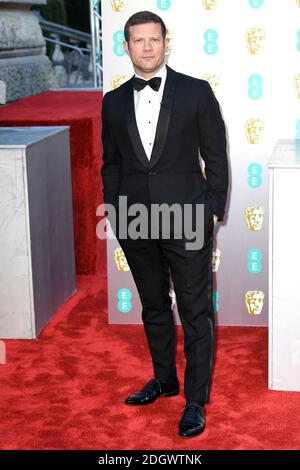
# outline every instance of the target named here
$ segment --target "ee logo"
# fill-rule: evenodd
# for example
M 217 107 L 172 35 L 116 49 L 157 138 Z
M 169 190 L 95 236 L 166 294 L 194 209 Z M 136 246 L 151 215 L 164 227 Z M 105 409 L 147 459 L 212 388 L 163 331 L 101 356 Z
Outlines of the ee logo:
M 218 313 L 219 309 L 219 293 L 217 291 L 213 291 L 213 293 L 212 297 L 214 313 Z
M 258 163 L 253 163 L 248 166 L 248 185 L 252 188 L 254 189 L 260 187 L 262 183 L 262 166 Z
M 113 51 L 116 56 L 121 57 L 125 55 L 125 50 L 123 46 L 123 41 L 125 40 L 124 33 L 122 30 L 118 30 L 120 31 L 116 31 L 113 35 L 113 41 L 114 45 L 113 47 Z
M 261 76 L 257 74 L 256 74 L 249 76 L 248 83 L 249 87 L 248 90 L 248 94 L 251 99 L 256 100 L 260 99 L 262 96 L 262 86 L 263 80 Z
M 262 262 L 261 264 L 262 257 L 262 253 L 260 250 L 256 249 L 250 249 L 248 252 L 248 271 L 251 273 L 255 274 L 261 272 L 262 268 Z
M 253 9 L 261 8 L 259 7 L 263 6 L 264 0 L 249 0 L 249 3 L 250 7 L 255 8 Z
M 217 52 L 218 48 L 218 46 L 216 42 L 218 38 L 218 34 L 216 30 L 210 29 L 204 33 L 204 39 L 205 41 L 204 46 L 204 50 L 207 55 L 213 55 Z
M 132 305 L 131 301 L 132 297 L 132 294 L 130 290 L 125 288 L 118 290 L 118 300 L 119 298 L 118 305 L 118 310 L 122 313 L 128 313 L 131 311 Z
M 299 120 L 297 121 L 296 122 L 296 139 L 300 139 L 300 120 Z
M 296 46 L 298 51 L 300 52 L 300 28 L 297 32 L 297 37 L 298 43 L 297 41 L 297 46 Z
M 157 6 L 160 10 L 164 11 L 169 9 L 171 6 L 171 0 L 157 0 Z

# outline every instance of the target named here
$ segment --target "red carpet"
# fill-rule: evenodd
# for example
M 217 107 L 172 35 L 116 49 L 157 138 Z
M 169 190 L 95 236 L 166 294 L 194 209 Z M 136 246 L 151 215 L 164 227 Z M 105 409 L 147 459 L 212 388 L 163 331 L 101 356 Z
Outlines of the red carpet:
M 97 276 L 78 276 L 78 292 L 61 308 L 36 341 L 5 340 L 7 352 L 7 365 L 0 365 L 1 411 L 0 425 L 0 449 L 172 449 L 176 450 L 223 449 L 300 449 L 300 393 L 274 392 L 267 389 L 267 330 L 263 328 L 219 327 L 217 331 L 217 351 L 211 400 L 207 409 L 207 429 L 203 435 L 191 440 L 177 438 L 177 427 L 184 404 L 183 392 L 177 397 L 161 399 L 149 406 L 141 408 L 129 407 L 123 404 L 124 398 L 138 389 L 152 377 L 152 369 L 142 325 L 107 325 L 106 275 L 100 272 Z M 100 164 L 101 160 L 100 137 L 100 118 L 101 94 L 96 92 L 52 92 L 23 99 L 0 108 L 0 126 L 51 125 L 70 125 L 76 265 L 78 274 L 97 274 L 100 266 L 105 266 L 105 244 L 96 239 L 96 208 L 101 200 Z M 178 327 L 177 359 L 179 376 L 183 390 L 184 356 L 181 327 Z
M 102 183 L 100 175 L 101 156 L 102 152 L 100 142 L 102 93 L 94 91 L 54 91 L 24 98 L 12 103 L 0 107 L 0 127 L 33 126 L 70 126 L 70 145 L 72 176 L 73 204 L 76 272 L 80 274 L 96 274 L 103 261 L 105 246 L 96 236 L 96 225 L 99 220 L 96 216 L 96 209 L 102 200 Z
M 106 278 L 102 276 L 79 276 L 78 281 L 79 291 L 57 314 L 43 332 L 37 341 L 5 341 L 7 349 L 7 365 L 0 365 L 1 377 L 1 420 L 0 425 L 1 449 L 180 449 L 300 449 L 300 393 L 274 392 L 267 389 L 267 332 L 266 328 L 218 327 L 217 353 L 211 399 L 211 403 L 207 408 L 207 429 L 203 435 L 190 440 L 177 438 L 177 426 L 184 403 L 183 393 L 177 397 L 160 399 L 148 407 L 136 408 L 123 405 L 124 398 L 144 384 L 153 375 L 142 327 L 134 325 L 107 325 Z M 182 386 L 184 364 L 181 329 L 179 327 L 177 358 L 180 379 Z

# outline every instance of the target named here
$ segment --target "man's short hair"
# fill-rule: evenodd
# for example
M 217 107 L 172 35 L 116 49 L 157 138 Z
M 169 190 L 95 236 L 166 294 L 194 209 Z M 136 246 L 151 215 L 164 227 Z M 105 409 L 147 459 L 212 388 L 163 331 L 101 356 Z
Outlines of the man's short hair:
M 161 25 L 161 29 L 163 38 L 164 40 L 166 37 L 166 32 L 167 32 L 165 23 L 163 21 L 158 15 L 149 11 L 141 11 L 132 15 L 127 21 L 124 28 L 124 33 L 125 39 L 128 43 L 129 42 L 130 36 L 129 28 L 132 26 L 141 24 L 152 23 L 156 23 Z

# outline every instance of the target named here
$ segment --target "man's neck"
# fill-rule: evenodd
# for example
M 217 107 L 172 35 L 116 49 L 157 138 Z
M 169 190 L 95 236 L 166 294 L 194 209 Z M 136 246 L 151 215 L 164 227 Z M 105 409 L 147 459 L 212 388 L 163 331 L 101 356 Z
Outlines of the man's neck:
M 147 73 L 148 72 L 144 72 L 134 67 L 135 74 L 142 78 L 146 80 L 149 80 L 155 76 L 165 67 L 165 62 L 160 68 L 154 71 Z

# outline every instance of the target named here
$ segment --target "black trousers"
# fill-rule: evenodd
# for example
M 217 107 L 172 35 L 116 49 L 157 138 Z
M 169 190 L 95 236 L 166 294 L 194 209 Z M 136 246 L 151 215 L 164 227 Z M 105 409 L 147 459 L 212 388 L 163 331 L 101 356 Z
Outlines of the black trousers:
M 176 341 L 174 320 L 169 293 L 171 275 L 176 296 L 178 310 L 184 334 L 184 350 L 186 361 L 184 388 L 185 400 L 203 404 L 208 402 L 214 349 L 214 319 L 212 299 L 212 266 L 213 222 L 212 217 L 205 224 L 205 236 L 203 248 L 196 250 L 186 250 L 185 239 L 157 239 L 119 240 L 131 270 L 140 298 L 142 306 L 142 319 L 152 359 L 155 377 L 161 381 L 174 382 L 177 378 L 175 359 L 175 349 Z

